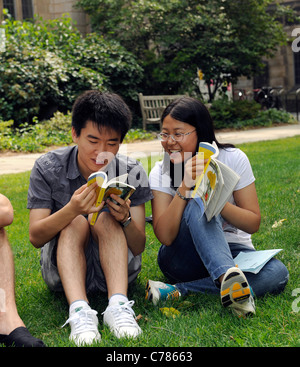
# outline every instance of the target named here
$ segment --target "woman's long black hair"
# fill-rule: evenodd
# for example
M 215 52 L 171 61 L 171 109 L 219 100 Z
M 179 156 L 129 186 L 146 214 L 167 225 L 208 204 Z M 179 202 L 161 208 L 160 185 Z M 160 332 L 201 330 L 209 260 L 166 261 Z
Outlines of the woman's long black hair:
M 161 118 L 162 124 L 165 117 L 169 115 L 173 118 L 177 120 L 191 125 L 196 128 L 198 139 L 198 144 L 201 142 L 206 142 L 211 143 L 215 141 L 218 147 L 222 149 L 235 146 L 231 144 L 222 144 L 217 141 L 214 130 L 214 126 L 212 118 L 208 110 L 204 104 L 200 101 L 196 99 L 189 97 L 182 97 L 175 100 L 168 105 L 165 109 Z
M 214 140 L 218 147 L 219 148 L 224 149 L 228 148 L 232 148 L 235 146 L 231 144 L 223 144 L 219 143 L 215 135 L 213 121 L 208 110 L 204 104 L 200 101 L 196 99 L 189 97 L 182 97 L 175 100 L 168 105 L 165 109 L 162 115 L 161 119 L 162 123 L 165 118 L 169 115 L 176 120 L 189 124 L 195 128 L 197 132 L 198 141 L 197 145 L 201 142 L 205 142 L 212 143 Z M 171 163 L 170 170 L 170 174 L 173 185 L 174 183 L 174 173 L 175 169 L 174 164 Z M 183 166 L 180 172 L 184 172 Z M 177 184 L 173 187 L 177 188 Z

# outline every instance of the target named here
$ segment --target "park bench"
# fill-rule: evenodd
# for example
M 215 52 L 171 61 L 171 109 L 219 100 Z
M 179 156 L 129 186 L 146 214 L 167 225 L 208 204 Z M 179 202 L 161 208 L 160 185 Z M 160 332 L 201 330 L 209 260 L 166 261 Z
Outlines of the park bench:
M 184 97 L 184 95 L 174 95 L 150 96 L 146 96 L 139 92 L 139 99 L 140 105 L 143 121 L 143 129 L 146 130 L 147 124 L 159 124 L 161 127 L 161 116 L 165 107 L 169 104 L 174 100 L 181 97 Z

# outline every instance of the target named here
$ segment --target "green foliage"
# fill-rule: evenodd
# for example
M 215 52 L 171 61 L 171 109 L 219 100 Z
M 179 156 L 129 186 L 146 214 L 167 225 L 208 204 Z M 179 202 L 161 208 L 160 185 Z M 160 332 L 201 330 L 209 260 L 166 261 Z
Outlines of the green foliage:
M 23 123 L 18 127 L 14 127 L 14 120 L 0 122 L 0 152 L 7 150 L 18 152 L 37 152 L 45 150 L 47 147 L 68 145 L 72 144 L 71 129 L 71 113 L 64 114 L 57 111 L 51 119 L 38 122 L 37 117 L 33 118 L 33 124 Z M 254 126 L 270 126 L 277 123 L 295 123 L 294 117 L 287 112 L 271 109 L 264 111 L 260 109 L 261 106 L 255 102 L 243 101 L 230 102 L 225 99 L 214 101 L 210 109 L 216 129 L 228 128 L 239 129 L 248 128 Z M 131 128 L 125 136 L 123 143 L 131 143 L 136 141 L 151 140 L 156 138 L 156 133 L 147 131 L 137 128 Z
M 0 122 L 0 151 L 8 150 L 18 152 L 39 152 L 50 146 L 57 146 L 70 145 L 72 142 L 71 129 L 70 131 L 71 121 L 71 114 L 69 113 L 65 115 L 57 111 L 51 119 L 40 123 L 39 124 L 35 117 L 32 124 L 25 123 L 16 128 L 12 128 L 13 121 L 4 122 Z
M 13 120 L 2 122 L 0 120 L 0 152 L 7 150 L 18 152 L 37 152 L 44 151 L 47 147 L 68 145 L 72 144 L 71 127 L 71 113 L 64 114 L 57 111 L 51 119 L 38 122 L 36 118 L 33 119 L 33 124 L 23 123 L 19 127 L 13 128 Z M 130 129 L 124 139 L 123 143 L 130 143 L 136 141 L 149 140 L 153 139 L 157 136 L 151 132 L 147 132 L 141 129 Z
M 0 119 L 5 120 L 13 119 L 16 127 L 23 122 L 31 122 L 34 116 L 41 118 L 48 117 L 54 111 L 58 109 L 64 111 L 70 110 L 75 99 L 82 91 L 89 89 L 111 90 L 121 95 L 127 100 L 137 99 L 136 92 L 136 85 L 141 80 L 142 70 L 133 56 L 115 41 L 108 41 L 96 34 L 90 34 L 85 38 L 81 35 L 72 22 L 71 18 L 65 16 L 58 19 L 45 21 L 41 18 L 37 18 L 32 22 L 18 22 L 9 17 L 5 21 L 6 41 L 6 50 L 0 54 L 0 106 Z
M 294 118 L 291 114 L 284 111 L 275 109 L 263 110 L 261 109 L 261 105 L 253 101 L 242 100 L 240 101 L 230 101 L 226 98 L 215 100 L 210 109 L 210 113 L 213 119 L 215 128 L 217 129 L 230 128 L 242 129 L 243 128 L 258 126 L 270 126 L 277 123 L 292 123 L 296 122 Z
M 285 44 L 287 37 L 279 20 L 287 11 L 290 17 L 294 16 L 289 8 L 280 6 L 272 0 L 239 0 L 235 1 L 213 0 L 137 0 L 129 2 L 125 0 L 78 0 L 76 4 L 90 15 L 93 28 L 108 39 L 115 39 L 136 55 L 143 64 L 145 70 L 143 86 L 144 94 L 174 94 L 188 92 L 200 93 L 193 83 L 196 76 L 197 68 L 202 69 L 209 91 L 209 100 L 213 100 L 217 90 L 225 80 L 229 82 L 234 82 L 242 75 L 250 77 L 258 72 L 262 66 L 261 60 L 263 56 L 272 56 L 279 45 Z M 268 7 L 272 2 L 272 12 L 268 11 Z M 211 79 L 215 87 L 211 88 Z
M 33 117 L 40 114 L 41 110 L 47 106 L 56 106 L 64 109 L 71 106 L 78 93 L 88 88 L 98 88 L 104 82 L 100 75 L 79 65 L 75 66 L 67 63 L 63 63 L 61 59 L 53 53 L 42 50 L 28 50 L 30 49 L 20 50 L 12 44 L 7 47 L 7 51 L 4 55 L 0 56 L 0 71 L 1 75 L 0 88 L 0 102 L 3 102 L 0 116 L 3 120 L 12 119 L 16 122 L 16 125 L 23 121 L 31 122 Z
M 151 132 L 147 132 L 144 130 L 137 128 L 139 129 L 133 129 L 133 128 L 129 130 L 125 137 L 123 141 L 123 143 L 131 143 L 136 141 L 151 140 L 155 139 L 156 138 L 156 134 Z

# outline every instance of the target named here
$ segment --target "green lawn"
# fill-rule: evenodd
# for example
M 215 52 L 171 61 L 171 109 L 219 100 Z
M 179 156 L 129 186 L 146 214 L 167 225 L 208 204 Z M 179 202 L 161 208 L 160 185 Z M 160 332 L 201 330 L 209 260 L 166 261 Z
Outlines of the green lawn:
M 129 298 L 135 300 L 134 308 L 137 315 L 142 315 L 139 323 L 143 331 L 142 336 L 136 340 L 117 340 L 103 324 L 101 313 L 105 310 L 107 302 L 105 294 L 97 294 L 90 296 L 91 307 L 98 311 L 100 331 L 102 335 L 101 346 L 109 347 L 126 346 L 136 347 L 221 346 L 249 346 L 253 347 L 276 346 L 300 346 L 300 312 L 296 312 L 300 304 L 300 289 L 297 296 L 292 296 L 292 291 L 300 287 L 299 267 L 300 257 L 299 245 L 300 241 L 300 213 L 299 206 L 300 186 L 299 182 L 300 152 L 299 137 L 287 139 L 247 144 L 238 146 L 249 156 L 256 178 L 256 184 L 261 208 L 262 220 L 260 231 L 253 236 L 254 243 L 257 249 L 283 248 L 285 250 L 276 256 L 285 263 L 290 273 L 290 280 L 284 292 L 276 296 L 267 296 L 256 300 L 257 312 L 254 317 L 247 319 L 239 319 L 226 309 L 222 308 L 219 297 L 210 295 L 194 294 L 165 306 L 176 308 L 181 314 L 175 318 L 164 316 L 159 308 L 144 301 L 145 285 L 148 278 L 165 281 L 158 267 L 156 259 L 159 244 L 154 235 L 151 225 L 146 224 L 147 245 L 143 258 L 142 270 L 135 285 L 129 289 Z M 29 172 L 22 174 L 0 176 L 0 191 L 10 198 L 15 210 L 14 224 L 7 229 L 15 257 L 16 277 L 16 296 L 19 313 L 32 334 L 43 339 L 48 346 L 74 346 L 68 341 L 70 327 L 60 328 L 68 317 L 68 306 L 64 295 L 51 293 L 41 278 L 39 262 L 39 251 L 28 242 L 28 211 L 26 207 Z M 281 219 L 286 219 L 280 227 L 272 228 L 272 224 Z M 151 213 L 150 203 L 147 203 L 147 215 Z

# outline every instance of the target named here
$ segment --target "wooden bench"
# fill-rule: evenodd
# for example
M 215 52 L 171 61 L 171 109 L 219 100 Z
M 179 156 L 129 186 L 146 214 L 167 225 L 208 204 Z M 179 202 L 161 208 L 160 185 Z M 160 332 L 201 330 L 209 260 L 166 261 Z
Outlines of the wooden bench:
M 139 99 L 140 105 L 143 121 L 143 129 L 146 130 L 147 124 L 159 124 L 161 127 L 161 116 L 166 106 L 167 106 L 174 100 L 185 96 L 183 95 L 173 95 L 151 96 L 145 96 L 141 93 L 139 93 Z

